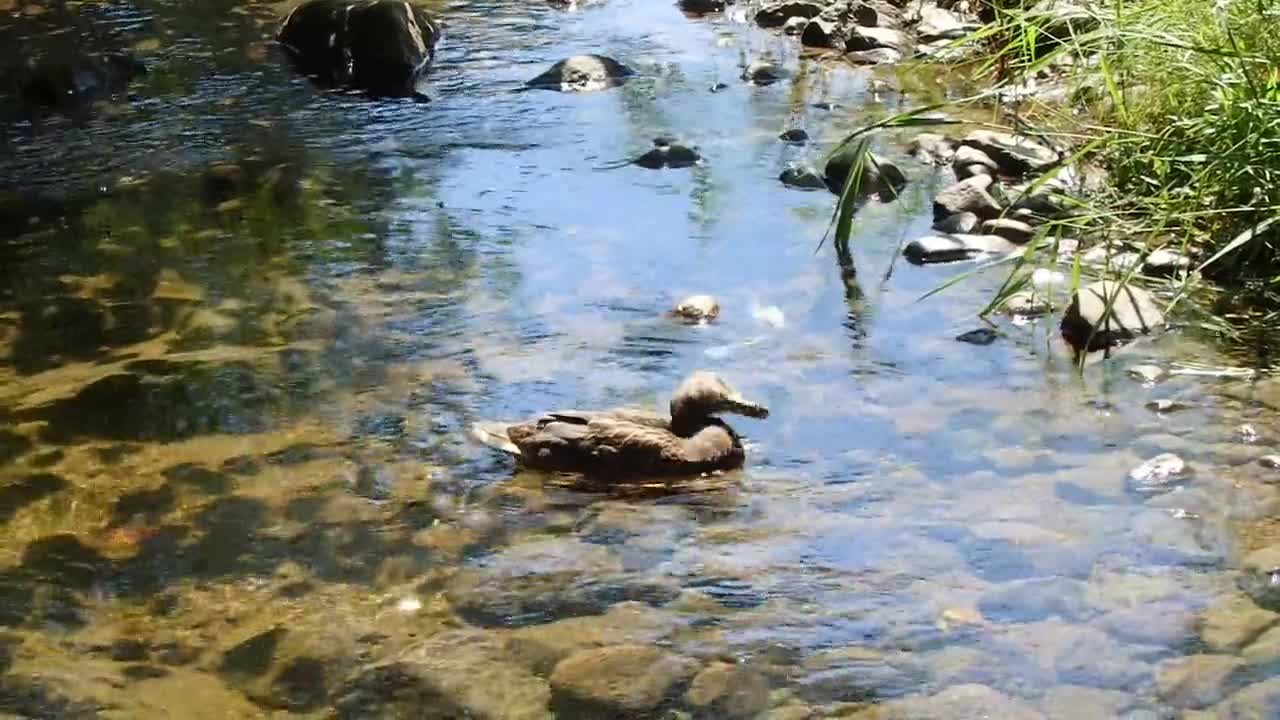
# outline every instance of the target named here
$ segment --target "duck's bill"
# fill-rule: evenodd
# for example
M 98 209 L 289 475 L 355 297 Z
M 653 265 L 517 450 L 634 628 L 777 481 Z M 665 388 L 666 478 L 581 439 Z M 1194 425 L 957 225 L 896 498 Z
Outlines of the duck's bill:
M 769 411 L 766 406 L 740 398 L 732 398 L 730 401 L 730 407 L 734 412 L 748 417 L 764 419 L 768 417 Z

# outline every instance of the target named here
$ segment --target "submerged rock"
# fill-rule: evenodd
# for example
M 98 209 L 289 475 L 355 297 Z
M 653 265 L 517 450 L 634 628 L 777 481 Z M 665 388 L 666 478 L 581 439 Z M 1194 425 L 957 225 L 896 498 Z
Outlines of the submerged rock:
M 822 190 L 827 189 L 826 180 L 816 169 L 806 165 L 788 165 L 779 176 L 780 182 L 789 187 L 805 190 Z
M 999 216 L 1002 210 L 1001 205 L 988 191 L 994 181 L 989 175 L 978 175 L 958 182 L 940 191 L 935 197 L 933 207 L 935 220 L 940 220 L 961 213 L 972 213 L 982 219 L 990 219 Z
M 764 61 L 756 61 L 749 64 L 744 70 L 741 76 L 742 79 L 757 85 L 769 85 L 791 76 L 791 72 L 776 64 Z
M 554 705 L 561 716 L 628 717 L 654 712 L 671 697 L 676 686 L 689 680 L 697 670 L 696 662 L 648 645 L 619 645 L 597 649 L 579 651 L 557 664 L 550 677 Z
M 710 664 L 695 676 L 685 696 L 685 701 L 688 705 L 714 717 L 730 719 L 754 718 L 768 707 L 770 691 L 768 680 L 758 672 L 730 663 L 718 662 Z
M 429 707 L 431 717 L 510 718 L 514 720 L 550 720 L 554 717 L 548 707 L 551 694 L 548 682 L 506 658 L 504 645 L 490 634 L 474 630 L 456 630 L 434 635 L 390 660 L 368 666 L 352 677 L 335 695 L 334 706 L 339 717 L 421 717 Z
M 1219 702 L 1228 694 L 1230 677 L 1246 663 L 1237 656 L 1201 654 L 1172 659 L 1161 666 L 1156 677 L 1156 688 L 1160 699 L 1176 708 L 1185 709 L 1201 709 Z
M 1024 701 L 1013 698 L 987 686 L 974 684 L 962 684 L 949 687 L 935 695 L 924 698 L 905 698 L 880 705 L 886 718 L 926 719 L 971 720 L 982 720 L 998 718 L 1002 720 L 1044 720 L 1044 716 Z
M 1174 453 L 1164 453 L 1151 458 L 1129 471 L 1128 476 L 1128 486 L 1131 491 L 1146 495 L 1153 495 L 1169 491 L 1188 477 L 1188 470 L 1185 461 Z
M 931 235 L 911 241 L 904 247 L 903 254 L 909 261 L 918 264 L 928 264 L 966 260 L 984 254 L 998 254 L 1016 251 L 1017 247 L 997 236 L 981 235 L 951 234 L 953 235 Z
M 1061 323 L 1061 331 L 1064 338 L 1079 351 L 1095 351 L 1127 341 L 1139 335 L 1148 333 L 1164 324 L 1164 318 L 1151 296 L 1143 289 L 1113 281 L 1097 281 L 1077 291 Z
M 358 88 L 376 95 L 403 96 L 415 94 L 417 80 L 430 68 L 439 34 L 438 27 L 426 11 L 409 3 L 392 0 L 364 0 L 360 2 L 341 0 L 309 0 L 296 8 L 287 16 L 277 36 L 302 72 L 319 78 L 327 84 Z
M 885 159 L 870 153 L 860 158 L 857 145 L 849 145 L 829 158 L 824 169 L 824 177 L 827 186 L 832 192 L 840 195 L 850 174 L 861 163 L 861 183 L 859 189 L 859 196 L 878 195 L 882 202 L 889 202 L 896 198 L 900 190 L 907 182 L 906 177 L 896 165 Z
M 1280 623 L 1280 614 L 1260 608 L 1250 597 L 1242 594 L 1233 594 L 1218 599 L 1201 613 L 1198 623 L 1201 640 L 1208 649 L 1220 653 L 1237 653 L 1270 628 Z
M 541 74 L 525 83 L 528 87 L 555 90 L 563 92 L 590 92 L 615 87 L 622 84 L 634 74 L 633 70 L 615 59 L 606 56 L 591 54 L 570 56 L 556 63 Z
M 1052 311 L 1053 307 L 1052 301 L 1048 298 L 1031 291 L 1020 291 L 1010 295 L 1005 301 L 1002 307 L 1003 311 L 1008 314 L 1028 318 L 1044 315 Z
M 18 72 L 16 80 L 22 100 L 31 105 L 60 110 L 73 110 L 86 107 L 97 100 L 123 90 L 135 79 L 147 73 L 145 65 L 128 53 L 116 53 L 33 57 L 27 58 Z
M 712 295 L 700 294 L 687 297 L 679 302 L 672 311 L 673 315 L 684 320 L 697 323 L 704 323 L 713 320 L 718 316 L 720 308 L 718 302 Z

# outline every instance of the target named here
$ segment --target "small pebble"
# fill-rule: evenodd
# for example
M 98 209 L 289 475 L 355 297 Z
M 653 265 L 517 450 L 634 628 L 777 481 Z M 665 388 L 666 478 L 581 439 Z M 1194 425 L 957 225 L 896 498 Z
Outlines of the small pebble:
M 717 93 L 723 91 L 729 87 L 726 83 L 722 82 L 718 82 L 709 87 L 709 91 L 713 93 Z
M 1128 373 L 1130 376 L 1141 380 L 1146 383 L 1155 383 L 1165 375 L 1165 371 L 1161 368 L 1151 365 L 1137 365 L 1129 368 Z
M 1280 454 L 1267 454 L 1258 459 L 1258 464 L 1263 467 L 1275 470 L 1280 470 Z

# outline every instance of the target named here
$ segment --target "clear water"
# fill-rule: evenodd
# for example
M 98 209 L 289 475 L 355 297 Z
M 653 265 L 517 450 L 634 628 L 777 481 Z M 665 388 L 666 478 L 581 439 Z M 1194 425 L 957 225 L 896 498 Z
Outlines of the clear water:
M 928 230 L 930 193 L 947 179 L 902 157 L 899 137 L 882 143 L 914 179 L 900 203 L 865 207 L 858 216 L 852 266 L 841 268 L 824 236 L 834 197 L 784 189 L 776 178 L 789 161 L 814 161 L 860 122 L 914 102 L 892 90 L 869 91 L 872 72 L 799 58 L 795 44 L 734 16 L 693 21 L 668 4 L 620 0 L 570 13 L 535 3 L 467 2 L 433 7 L 447 25 L 425 105 L 323 95 L 291 72 L 267 41 L 285 8 L 268 4 L 144 2 L 12 11 L 2 37 L 25 48 L 56 44 L 69 16 L 141 50 L 152 70 L 125 101 L 103 104 L 88 121 L 24 121 L 6 104 L 0 248 L 0 660 L 0 710 L 39 717 L 243 717 L 275 713 L 345 717 L 422 716 L 361 685 L 374 667 L 426 652 L 438 717 L 592 716 L 538 692 L 477 699 L 471 684 L 539 688 L 570 650 L 631 640 L 696 660 L 737 662 L 769 688 L 760 710 L 777 717 L 848 716 L 980 684 L 1046 717 L 1163 717 L 1220 700 L 1187 702 L 1159 681 L 1180 656 L 1219 651 L 1200 629 L 1238 595 L 1239 558 L 1274 541 L 1272 472 L 1256 464 L 1277 433 L 1274 381 L 1182 374 L 1150 387 L 1126 376 L 1127 365 L 1241 367 L 1243 355 L 1182 329 L 1076 373 L 1049 322 L 999 326 L 1005 336 L 985 348 L 956 342 L 1004 275 L 996 268 L 923 301 L 920 296 L 973 265 L 917 267 L 894 261 L 900 243 Z M 661 406 L 678 380 L 695 368 L 713 369 L 772 409 L 768 421 L 734 420 L 750 444 L 746 469 L 673 487 L 588 492 L 557 479 L 522 473 L 464 436 L 475 419 L 516 419 L 554 407 Z M 514 91 L 552 62 L 580 51 L 612 55 L 641 74 L 620 89 L 584 95 Z M 1126 490 L 1128 469 L 1158 452 L 1178 452 L 1195 470 L 1175 491 L 1148 498 Z M 685 171 L 600 167 L 643 152 L 659 134 L 699 147 L 706 162 Z M 706 292 L 720 298 L 722 317 L 708 326 L 677 325 L 663 315 L 683 295 Z M 795 71 L 787 82 L 754 88 L 737 76 L 754 59 L 771 59 Z M 1274 676 L 1265 652 L 1222 683 L 1222 696 Z M 699 713 L 683 679 L 656 712 Z M 520 651 L 543 631 L 568 646 L 533 661 Z M 776 139 L 793 126 L 815 137 L 801 148 Z M 1162 397 L 1187 405 L 1167 414 L 1146 407 Z

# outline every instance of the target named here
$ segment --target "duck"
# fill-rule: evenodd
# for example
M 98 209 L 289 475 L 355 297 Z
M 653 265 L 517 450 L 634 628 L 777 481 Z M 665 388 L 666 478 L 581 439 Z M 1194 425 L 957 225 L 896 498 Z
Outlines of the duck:
M 687 376 L 673 392 L 669 405 L 669 417 L 640 409 L 622 408 L 594 411 L 556 411 L 519 423 L 476 422 L 470 429 L 473 439 L 516 458 L 517 464 L 527 469 L 598 476 L 669 476 L 694 475 L 740 468 L 745 461 L 745 450 L 739 435 L 717 415 L 728 412 L 759 419 L 768 418 L 769 410 L 764 405 L 748 400 L 714 372 L 699 370 Z

